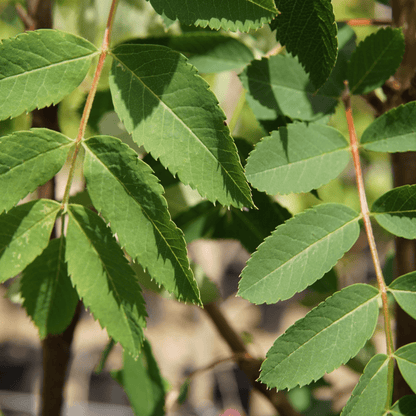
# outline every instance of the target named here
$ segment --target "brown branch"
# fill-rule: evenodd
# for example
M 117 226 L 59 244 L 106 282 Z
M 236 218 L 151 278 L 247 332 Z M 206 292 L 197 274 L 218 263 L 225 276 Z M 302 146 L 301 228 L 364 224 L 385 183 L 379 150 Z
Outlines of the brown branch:
M 276 389 L 269 390 L 266 385 L 261 383 L 257 380 L 260 373 L 260 368 L 262 360 L 254 358 L 248 352 L 242 339 L 231 326 L 216 304 L 210 303 L 205 305 L 203 310 L 210 318 L 223 338 L 234 354 L 242 354 L 244 358 L 236 360 L 240 368 L 246 375 L 255 389 L 266 397 L 278 412 L 280 416 L 301 416 L 292 406 L 283 392 L 277 392 Z
M 356 18 L 354 19 L 343 20 L 339 22 L 341 23 L 345 23 L 351 26 L 384 26 L 393 24 L 391 19 L 376 19 L 360 18 Z

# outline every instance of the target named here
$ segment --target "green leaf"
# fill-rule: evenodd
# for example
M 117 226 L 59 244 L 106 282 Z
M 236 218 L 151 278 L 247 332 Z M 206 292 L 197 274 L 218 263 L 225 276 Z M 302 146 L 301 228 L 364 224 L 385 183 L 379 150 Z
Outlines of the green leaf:
M 47 334 L 59 334 L 63 332 L 71 322 L 78 302 L 78 296 L 76 291 L 72 286 L 70 279 L 67 273 L 67 266 L 65 262 L 65 240 L 62 236 L 60 239 L 51 240 L 48 246 L 39 257 L 23 271 L 21 282 L 21 293 L 24 300 L 23 306 L 39 330 L 39 334 L 41 339 L 45 338 Z
M 132 258 L 148 269 L 151 277 L 181 300 L 201 304 L 198 288 L 190 267 L 183 235 L 171 220 L 166 201 L 162 195 L 163 188 L 149 166 L 139 159 L 136 153 L 118 139 L 108 136 L 96 136 L 84 141 L 86 152 L 84 166 L 84 174 L 87 181 L 88 191 L 95 207 L 111 225 L 111 229 L 116 233 L 121 244 Z
M 401 374 L 413 391 L 416 392 L 416 343 L 412 343 L 402 347 L 395 351 L 394 355 L 397 361 L 398 366 Z
M 154 44 L 166 46 L 184 54 L 189 58 L 189 62 L 197 68 L 199 72 L 208 73 L 215 73 L 224 71 L 237 70 L 247 65 L 254 57 L 250 49 L 238 39 L 215 32 L 198 32 L 191 32 L 176 36 L 167 36 L 151 38 L 146 38 L 129 41 L 127 43 Z
M 416 398 L 415 394 L 410 396 L 405 396 L 398 400 L 391 409 L 389 413 L 389 415 L 394 416 L 416 416 Z
M 416 320 L 416 272 L 412 272 L 407 274 L 406 274 L 399 277 L 392 282 L 388 288 L 402 309 Z
M 402 30 L 387 27 L 380 29 L 375 33 L 364 39 L 357 47 L 351 58 L 348 70 L 348 76 L 349 86 L 351 94 L 365 94 L 383 85 L 386 80 L 395 73 L 402 60 L 405 48 L 404 36 Z
M 208 88 L 208 84 L 198 76 L 195 68 L 188 64 L 183 56 L 165 47 L 156 45 L 127 45 L 118 46 L 113 52 L 114 61 L 110 78 L 110 86 L 116 111 L 137 144 L 141 145 L 174 174 L 178 174 L 181 181 L 198 190 L 200 194 L 213 202 L 217 201 L 223 205 L 233 205 L 240 208 L 252 206 L 250 191 L 239 161 L 235 145 L 230 135 L 228 127 L 224 125 L 225 115 L 219 107 L 216 98 Z
M 106 328 L 109 335 L 134 357 L 138 357 L 143 341 L 143 330 L 146 313 L 141 291 L 134 274 L 110 230 L 98 215 L 82 206 L 70 205 L 68 210 L 69 218 L 67 234 L 66 259 L 71 280 L 84 304 L 100 322 L 101 326 Z
M 205 27 L 208 26 L 213 29 L 220 29 L 246 32 L 251 29 L 257 29 L 270 22 L 277 13 L 273 0 L 234 0 L 231 5 L 221 0 L 148 0 L 159 15 L 163 14 L 172 20 L 178 19 L 183 25 L 192 25 Z
M 348 287 L 328 298 L 289 328 L 278 338 L 267 354 L 266 359 L 261 368 L 260 381 L 264 383 L 270 388 L 276 387 L 277 390 L 290 389 L 298 385 L 302 386 L 320 378 L 346 362 L 358 352 L 372 335 L 376 327 L 378 316 L 378 290 L 368 285 L 356 284 Z
M 308 192 L 319 187 L 337 177 L 349 162 L 349 148 L 348 143 L 339 131 L 329 126 L 314 124 L 309 125 L 298 123 L 282 127 L 277 131 L 272 132 L 271 136 L 265 138 L 257 144 L 255 150 L 251 153 L 246 166 L 246 176 L 248 180 L 254 187 L 271 195 L 279 193 L 284 194 L 300 192 Z
M 165 415 L 164 407 L 165 403 L 165 390 L 164 383 L 150 345 L 148 341 L 144 339 L 143 347 L 143 351 L 140 357 L 136 360 L 124 351 L 123 360 L 123 369 L 111 374 L 122 386 L 126 392 L 135 415 L 140 416 L 161 416 Z
M 40 199 L 15 207 L 7 213 L 0 215 L 0 283 L 15 276 L 22 271 L 38 256 L 39 256 L 48 245 L 50 236 L 55 222 L 56 217 L 60 209 L 60 204 L 54 201 Z
M 7 136 L 0 137 L 0 188 L 2 191 L 0 195 L 0 213 L 11 208 L 29 193 L 34 191 L 37 187 L 45 183 L 50 179 L 61 169 L 74 142 L 62 134 L 46 129 L 31 129 L 33 130 L 13 133 Z
M 338 97 L 333 95 L 333 91 L 319 90 L 315 95 L 315 88 L 310 82 L 307 74 L 297 59 L 290 55 L 277 55 L 259 60 L 255 60 L 240 74 L 240 78 L 246 91 L 248 91 L 246 98 L 256 117 L 260 120 L 276 119 L 280 114 L 295 119 L 307 121 L 313 121 L 333 112 L 338 102 Z
M 389 153 L 399 152 L 416 151 L 416 102 L 411 102 L 397 107 L 383 114 L 374 121 L 364 132 L 362 136 L 361 143 L 362 147 L 367 150 L 381 152 L 391 152 Z
M 371 211 L 372 214 L 381 226 L 391 233 L 397 236 L 409 239 L 413 239 L 416 238 L 416 185 L 406 185 L 394 189 L 386 193 L 374 202 Z
M 275 0 L 276 6 L 280 13 L 272 24 L 272 30 L 277 29 L 276 38 L 292 54 L 298 56 L 300 61 L 310 75 L 311 80 L 315 86 L 315 89 L 319 89 L 325 82 L 329 76 L 335 64 L 337 56 L 337 27 L 335 22 L 335 18 L 330 0 L 303 0 L 299 1 L 287 0 Z
M 323 204 L 312 208 L 294 217 L 278 227 L 259 247 L 249 260 L 243 272 L 239 285 L 238 295 L 256 304 L 265 303 L 272 303 L 291 298 L 296 292 L 300 292 L 320 278 L 333 267 L 346 251 L 350 249 L 359 236 L 358 214 L 346 206 L 338 204 Z
M 365 415 L 382 416 L 386 408 L 388 400 L 388 381 L 389 357 L 384 354 L 376 354 L 369 362 L 365 368 L 363 373 L 357 385 L 354 389 L 352 395 L 348 401 L 340 416 L 360 416 Z
M 36 108 L 42 108 L 59 102 L 79 85 L 87 74 L 92 59 L 98 52 L 94 45 L 84 39 L 70 34 L 54 30 L 42 29 L 21 34 L 14 38 L 3 40 L 0 44 L 0 120 L 15 117 L 24 112 L 29 112 Z

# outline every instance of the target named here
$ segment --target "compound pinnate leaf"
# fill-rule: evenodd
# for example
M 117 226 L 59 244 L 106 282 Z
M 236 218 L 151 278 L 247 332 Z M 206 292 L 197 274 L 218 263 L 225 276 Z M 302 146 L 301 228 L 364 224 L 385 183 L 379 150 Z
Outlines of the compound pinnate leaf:
M 335 64 L 337 56 L 337 26 L 335 22 L 335 18 L 330 0 L 303 0 L 299 1 L 287 0 L 275 0 L 276 5 L 280 13 L 272 24 L 272 30 L 277 29 L 276 39 L 292 54 L 298 56 L 299 60 L 305 67 L 316 89 L 320 88 L 325 82 L 329 76 Z
M 146 314 L 144 302 L 140 287 L 121 249 L 112 235 L 111 231 L 97 214 L 81 206 L 70 205 L 68 210 L 69 218 L 67 232 L 66 259 L 71 280 L 84 304 L 100 322 L 101 326 L 106 328 L 109 335 L 134 357 L 139 354 L 143 340 L 143 330 Z
M 73 317 L 78 301 L 78 296 L 76 291 L 72 286 L 70 279 L 67 273 L 67 266 L 65 262 L 65 240 L 62 236 L 60 239 L 51 240 L 48 246 L 39 257 L 23 271 L 21 282 L 21 294 L 24 299 L 23 305 L 37 327 L 38 327 L 41 340 L 49 334 L 59 334 L 63 332 L 70 323 Z
M 13 133 L 7 136 L 0 137 L 0 187 L 1 191 L 0 200 L 0 213 L 11 208 L 29 193 L 34 191 L 37 187 L 45 183 L 55 175 L 62 167 L 74 142 L 62 134 L 46 129 L 31 129 L 33 130 Z
M 55 221 L 57 215 L 60 209 L 60 204 L 54 201 L 41 199 L 15 207 L 7 213 L 0 215 L 0 283 L 15 276 L 22 271 L 48 246 L 49 240 Z
M 111 374 L 123 387 L 129 399 L 132 408 L 136 416 L 165 416 L 164 408 L 165 402 L 165 385 L 156 361 L 153 355 L 151 347 L 148 341 L 144 339 L 142 355 L 136 360 L 129 354 L 124 351 L 123 360 L 123 369 Z
M 384 354 L 377 354 L 368 362 L 360 379 L 351 396 L 343 410 L 340 416 L 358 416 L 367 415 L 382 416 L 386 408 L 388 397 L 388 381 L 389 357 Z
M 223 205 L 233 205 L 240 208 L 252 206 L 250 191 L 232 139 L 228 127 L 224 125 L 225 115 L 219 107 L 216 98 L 208 88 L 208 84 L 198 76 L 194 67 L 188 64 L 182 55 L 163 46 L 151 45 L 126 44 L 118 47 L 112 51 L 114 60 L 110 77 L 110 86 L 116 111 L 137 144 L 141 145 L 174 174 L 178 174 L 181 181 L 198 190 L 200 194 L 213 202 L 217 201 Z
M 259 247 L 249 260 L 241 276 L 238 295 L 256 304 L 271 303 L 291 298 L 296 292 L 300 292 L 320 278 L 333 267 L 346 251 L 350 249 L 359 236 L 358 213 L 343 205 L 337 204 L 323 204 L 312 208 L 294 217 L 278 227 Z
M 388 415 L 395 416 L 416 416 L 416 398 L 415 394 L 410 396 L 405 396 L 398 400 L 390 410 L 388 414 Z
M 397 236 L 409 239 L 413 239 L 416 238 L 416 185 L 406 185 L 394 189 L 386 193 L 374 202 L 371 211 L 372 214 L 381 226 L 391 233 Z
M 361 143 L 362 147 L 367 150 L 381 152 L 391 152 L 389 153 L 399 152 L 416 151 L 416 102 L 412 102 L 395 108 L 383 114 L 374 121 L 364 132 L 362 136 Z
M 350 92 L 353 94 L 365 94 L 381 86 L 390 76 L 394 74 L 400 63 L 403 57 L 405 46 L 403 33 L 401 29 L 395 29 L 387 27 L 380 30 L 364 39 L 357 47 L 351 58 L 348 70 L 348 77 Z
M 4 39 L 0 45 L 0 120 L 17 116 L 22 113 L 31 111 L 36 108 L 42 108 L 60 101 L 80 84 L 86 75 L 92 59 L 98 52 L 94 45 L 82 38 L 66 33 L 54 30 L 43 29 L 35 31 L 27 32 L 11 39 Z
M 273 120 L 282 115 L 295 119 L 307 121 L 313 121 L 333 112 L 339 99 L 333 95 L 333 85 L 328 93 L 324 87 L 315 94 L 315 88 L 310 82 L 308 75 L 296 58 L 290 55 L 276 55 L 260 60 L 255 60 L 240 74 L 240 78 L 246 91 L 248 91 L 246 98 L 256 117 L 260 120 Z
M 299 123 L 282 127 L 277 131 L 272 132 L 272 135 L 263 139 L 249 156 L 246 167 L 246 176 L 249 182 L 256 188 L 269 194 L 286 194 L 294 192 L 308 192 L 317 188 L 335 178 L 342 172 L 349 160 L 349 150 L 348 143 L 340 132 L 333 128 L 323 125 L 312 124 L 308 125 Z
M 416 319 L 416 272 L 412 272 L 396 278 L 389 286 L 388 289 L 392 294 L 403 310 L 415 319 Z
M 182 24 L 200 26 L 204 27 L 208 26 L 213 29 L 220 29 L 246 32 L 251 29 L 257 29 L 270 22 L 276 15 L 277 11 L 273 0 L 234 0 L 225 2 L 221 0 L 148 0 L 159 15 L 164 15 L 172 20 L 178 19 Z
M 399 348 L 394 354 L 400 371 L 403 377 L 411 388 L 416 394 L 416 343 L 412 343 Z
M 90 138 L 84 142 L 86 151 L 84 170 L 88 191 L 94 205 L 111 225 L 111 229 L 116 233 L 121 244 L 132 257 L 149 270 L 150 276 L 181 300 L 200 304 L 199 291 L 189 264 L 185 242 L 182 233 L 171 220 L 166 201 L 162 195 L 163 188 L 149 166 L 139 159 L 136 153 L 118 139 L 107 136 L 98 136 Z
M 270 388 L 276 387 L 277 390 L 290 389 L 298 385 L 302 386 L 320 378 L 346 362 L 358 352 L 372 335 L 376 327 L 378 316 L 378 290 L 368 285 L 356 284 L 348 287 L 328 298 L 292 326 L 281 336 L 277 339 L 267 354 L 266 359 L 261 368 L 260 381 L 264 383 Z

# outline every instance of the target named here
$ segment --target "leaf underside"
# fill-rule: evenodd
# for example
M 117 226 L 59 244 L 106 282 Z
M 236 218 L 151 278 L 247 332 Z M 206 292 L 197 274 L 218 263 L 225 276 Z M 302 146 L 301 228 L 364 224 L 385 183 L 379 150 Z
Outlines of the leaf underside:
M 106 219 L 111 225 L 111 229 L 116 233 L 121 244 L 132 258 L 137 260 L 143 267 L 148 269 L 151 276 L 158 284 L 162 284 L 168 291 L 175 294 L 179 300 L 200 304 L 199 292 L 189 264 L 185 242 L 182 233 L 171 220 L 166 201 L 162 195 L 164 191 L 149 166 L 139 159 L 136 153 L 118 139 L 107 136 L 98 136 L 90 138 L 84 142 L 86 150 L 84 172 L 90 196 L 95 207 Z
M 134 357 L 137 357 L 140 352 L 143 340 L 143 330 L 146 314 L 144 302 L 140 287 L 134 274 L 110 230 L 98 215 L 82 206 L 70 205 L 68 210 L 69 218 L 67 233 L 66 259 L 71 280 L 84 304 L 100 322 L 101 326 L 106 328 L 109 335 Z
M 276 37 L 279 42 L 286 47 L 287 51 L 297 56 L 308 72 L 316 90 L 320 88 L 328 78 L 335 64 L 337 56 L 337 27 L 335 22 L 335 18 L 330 0 L 302 0 L 298 1 L 288 0 L 275 0 L 276 6 L 280 13 L 272 24 L 272 29 L 277 29 Z
M 414 392 L 416 393 L 416 343 L 412 343 L 404 346 L 398 349 L 394 354 L 400 371 L 403 377 Z
M 372 151 L 393 153 L 398 152 L 416 151 L 416 102 L 410 102 L 410 103 L 394 108 L 378 117 L 364 132 L 361 139 L 361 144 L 364 149 Z
M 163 46 L 151 45 L 125 44 L 113 50 L 113 64 L 110 76 L 110 86 L 116 111 L 137 144 L 142 145 L 148 151 L 184 183 L 198 190 L 200 194 L 213 202 L 217 201 L 223 205 L 232 205 L 240 208 L 252 206 L 250 190 L 237 154 L 236 148 L 228 128 L 224 123 L 225 117 L 207 83 L 197 75 L 195 68 L 188 64 L 182 55 Z
M 406 185 L 394 189 L 386 193 L 374 202 L 371 211 L 372 214 L 381 226 L 391 233 L 397 236 L 409 239 L 416 239 L 416 185 Z
M 289 125 L 273 132 L 271 136 L 265 138 L 257 144 L 255 150 L 251 153 L 246 166 L 246 176 L 248 180 L 254 187 L 271 195 L 279 193 L 284 194 L 300 192 L 308 192 L 319 187 L 337 177 L 349 162 L 348 143 L 340 132 L 329 126 L 312 124 L 308 125 L 299 123 Z
M 307 121 L 313 121 L 333 112 L 338 102 L 338 97 L 334 96 L 333 85 L 328 91 L 324 88 L 315 94 L 315 88 L 311 83 L 307 74 L 297 59 L 290 55 L 276 55 L 260 60 L 255 60 L 240 74 L 240 78 L 246 91 L 248 91 L 246 98 L 257 119 L 262 120 L 273 120 L 282 115 L 295 119 Z
M 331 372 L 357 354 L 374 332 L 378 317 L 378 291 L 372 286 L 361 284 L 355 284 L 343 289 L 327 299 L 294 324 L 281 336 L 277 339 L 272 347 L 268 352 L 261 369 L 260 381 L 264 383 L 270 388 L 276 387 L 277 390 L 290 389 L 297 385 L 302 386 L 320 378 L 326 373 Z
M 178 19 L 182 24 L 200 26 L 204 27 L 208 26 L 213 29 L 220 29 L 246 32 L 251 29 L 257 29 L 270 22 L 276 15 L 277 11 L 273 0 L 234 0 L 232 5 L 220 0 L 148 0 L 159 15 L 163 14 L 170 19 L 174 20 Z
M 97 53 L 95 46 L 83 38 L 55 30 L 41 29 L 20 34 L 14 38 L 3 40 L 0 44 L 0 120 L 18 116 L 24 112 L 29 112 L 37 108 L 42 108 L 59 102 L 79 85 L 87 74 L 92 59 Z
M 62 167 L 73 143 L 70 139 L 60 133 L 45 129 L 33 129 L 29 131 L 16 132 L 7 136 L 0 137 L 0 212 L 7 211 L 16 204 L 29 193 L 34 191 L 37 187 L 45 183 L 55 175 Z
M 22 271 L 47 247 L 56 217 L 60 209 L 60 205 L 55 201 L 39 199 L 16 207 L 0 216 L 0 283 L 15 276 Z
M 348 81 L 351 94 L 365 94 L 383 85 L 386 80 L 395 73 L 402 60 L 405 48 L 404 36 L 402 30 L 388 27 L 380 29 L 375 33 L 364 39 L 357 47 L 351 58 L 348 69 Z
M 389 359 L 387 355 L 383 354 L 376 354 L 369 362 L 366 366 L 357 386 L 355 387 L 351 396 L 343 410 L 340 416 L 360 416 L 364 415 L 383 416 L 386 407 L 388 396 L 388 373 Z
M 65 262 L 65 240 L 62 238 L 51 240 L 48 246 L 39 257 L 23 271 L 21 282 L 21 294 L 24 299 L 23 305 L 35 324 L 39 330 L 39 334 L 41 339 L 45 338 L 47 334 L 59 334 L 63 332 L 70 323 L 73 317 L 78 301 L 78 296 L 76 291 L 72 286 L 70 279 L 67 273 L 67 266 Z
M 403 310 L 415 319 L 416 319 L 416 272 L 412 272 L 401 276 L 396 279 L 389 285 L 388 289 L 392 294 Z
M 323 204 L 312 208 L 294 217 L 278 227 L 259 247 L 249 260 L 242 273 L 239 285 L 238 295 L 256 304 L 271 303 L 291 298 L 295 293 L 301 291 L 319 279 L 334 266 L 344 253 L 350 249 L 357 239 L 359 234 L 358 214 L 346 206 L 338 204 Z

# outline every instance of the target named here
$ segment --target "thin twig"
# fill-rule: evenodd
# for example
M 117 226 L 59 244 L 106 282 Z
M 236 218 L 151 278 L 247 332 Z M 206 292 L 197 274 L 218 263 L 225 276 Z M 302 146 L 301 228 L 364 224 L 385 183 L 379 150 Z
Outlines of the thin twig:
M 345 23 L 351 26 L 385 26 L 393 24 L 391 19 L 376 19 L 360 18 L 356 18 L 354 19 L 343 20 L 339 22 L 341 23 Z
M 17 3 L 15 6 L 16 11 L 19 17 L 22 21 L 25 27 L 26 32 L 27 31 L 31 31 L 36 29 L 36 24 L 34 20 L 27 12 L 21 4 Z

